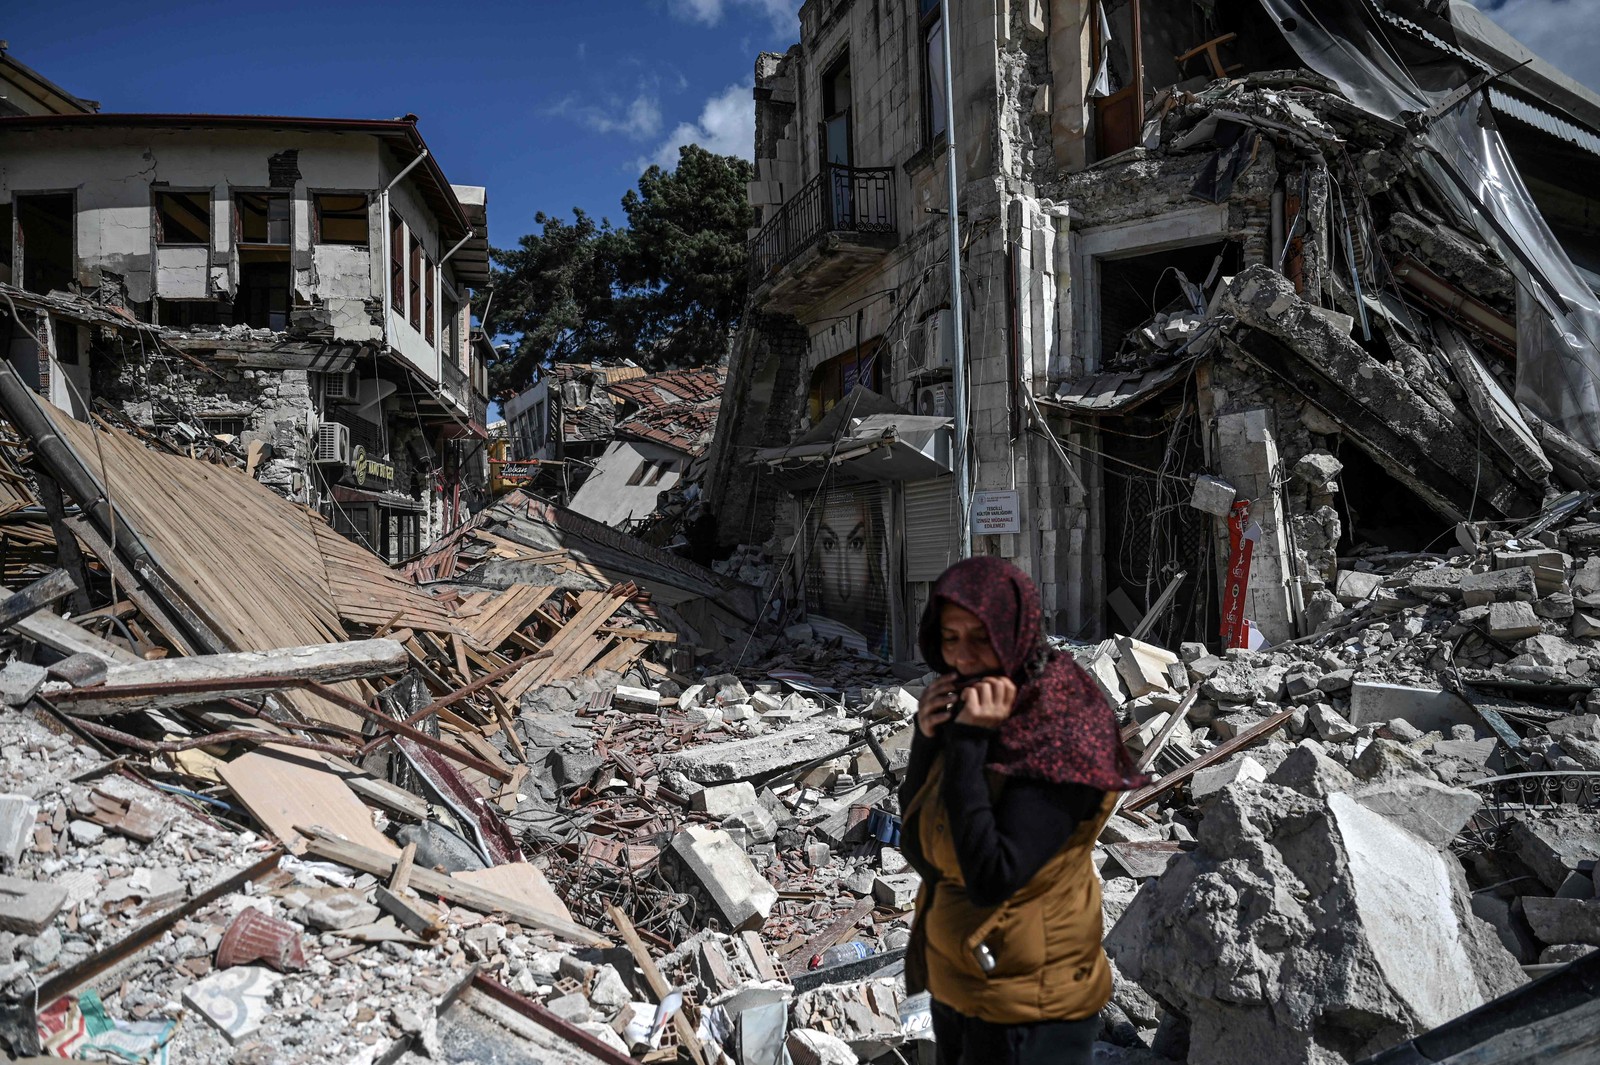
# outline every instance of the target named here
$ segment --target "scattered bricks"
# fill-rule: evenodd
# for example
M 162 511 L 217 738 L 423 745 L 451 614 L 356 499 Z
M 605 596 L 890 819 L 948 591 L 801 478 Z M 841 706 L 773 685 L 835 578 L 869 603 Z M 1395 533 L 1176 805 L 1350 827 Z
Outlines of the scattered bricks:
M 1509 840 L 1517 855 L 1551 891 L 1558 890 L 1572 872 L 1591 873 L 1600 857 L 1600 825 L 1590 812 L 1573 809 L 1562 809 L 1535 819 L 1531 817 L 1517 819 L 1510 824 Z
M 753 784 L 747 780 L 704 788 L 692 797 L 691 808 L 718 819 L 723 819 L 760 804 Z
M 45 668 L 13 659 L 0 670 L 0 698 L 6 705 L 19 706 L 26 703 L 36 695 L 48 678 L 48 673 Z
M 1194 773 L 1189 782 L 1190 795 L 1196 801 L 1221 790 L 1234 783 L 1250 781 L 1264 782 L 1268 776 L 1266 768 L 1248 754 L 1241 754 L 1223 763 L 1202 769 Z
M 1528 566 L 1499 570 L 1465 576 L 1461 582 L 1461 590 L 1464 603 L 1469 606 L 1489 603 L 1520 601 L 1531 602 L 1539 597 L 1534 571 Z
M 1565 898 L 1547 898 L 1529 895 L 1522 898 L 1522 905 L 1529 924 L 1537 938 L 1547 944 L 1582 944 L 1600 947 L 1600 901 Z
M 1339 668 L 1323 674 L 1316 682 L 1316 687 L 1326 694 L 1332 695 L 1341 693 L 1349 690 L 1354 682 L 1354 670 L 1346 668 Z
M 377 906 L 366 902 L 359 892 L 349 891 L 337 893 L 314 899 L 302 909 L 301 915 L 308 924 L 323 930 L 338 931 L 373 923 L 379 919 L 380 912 Z
M 1308 716 L 1309 723 L 1323 741 L 1336 743 L 1354 737 L 1359 731 L 1330 705 L 1325 703 L 1316 703 L 1310 710 Z
M 1154 692 L 1171 690 L 1167 676 L 1167 666 L 1178 662 L 1178 657 L 1162 648 L 1126 637 L 1118 637 L 1117 644 L 1119 655 L 1116 668 L 1125 683 L 1130 697 L 1137 698 Z
M 661 698 L 659 693 L 650 689 L 620 685 L 613 691 L 613 704 L 622 707 L 633 707 L 649 710 L 659 709 Z
M 1492 638 L 1508 642 L 1540 634 L 1541 624 L 1530 603 L 1522 601 L 1509 602 L 1495 602 L 1489 605 L 1488 632 Z
M 1349 720 L 1352 725 L 1384 724 L 1396 718 L 1402 718 L 1424 732 L 1448 732 L 1452 725 L 1473 723 L 1477 718 L 1468 704 L 1454 694 L 1437 689 L 1357 680 L 1352 687 Z
M 1335 593 L 1340 602 L 1346 605 L 1359 603 L 1371 597 L 1383 583 L 1383 578 L 1380 574 L 1346 570 L 1338 572 L 1334 588 Z
M 1419 778 L 1384 782 L 1361 790 L 1355 797 L 1362 806 L 1382 815 L 1441 850 L 1446 849 L 1482 806 L 1482 798 L 1471 791 L 1450 787 L 1433 780 Z
M 895 874 L 878 876 L 873 883 L 872 894 L 876 902 L 885 907 L 900 912 L 908 911 L 913 908 L 921 882 L 920 876 L 913 871 Z
M 738 847 L 726 832 L 692 824 L 676 835 L 663 856 L 671 855 L 674 860 L 663 864 L 663 873 L 682 891 L 696 886 L 707 896 L 729 931 L 759 928 L 777 902 L 777 892 L 757 871 L 744 851 Z

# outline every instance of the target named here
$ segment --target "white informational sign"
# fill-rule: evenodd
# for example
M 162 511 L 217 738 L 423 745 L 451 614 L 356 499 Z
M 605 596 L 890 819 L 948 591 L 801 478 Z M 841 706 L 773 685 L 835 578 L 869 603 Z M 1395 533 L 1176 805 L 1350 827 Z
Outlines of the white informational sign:
M 982 490 L 973 493 L 971 526 L 973 535 L 1015 534 L 1022 532 L 1020 494 L 1019 490 Z

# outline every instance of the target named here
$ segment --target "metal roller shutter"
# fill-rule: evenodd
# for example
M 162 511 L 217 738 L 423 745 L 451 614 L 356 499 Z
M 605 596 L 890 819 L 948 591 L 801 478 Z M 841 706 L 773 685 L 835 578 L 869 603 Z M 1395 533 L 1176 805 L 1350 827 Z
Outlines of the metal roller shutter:
M 951 564 L 957 560 L 957 543 L 958 525 L 953 477 L 946 476 L 927 480 L 905 482 L 903 486 L 904 537 L 906 579 L 910 582 L 934 581 Z

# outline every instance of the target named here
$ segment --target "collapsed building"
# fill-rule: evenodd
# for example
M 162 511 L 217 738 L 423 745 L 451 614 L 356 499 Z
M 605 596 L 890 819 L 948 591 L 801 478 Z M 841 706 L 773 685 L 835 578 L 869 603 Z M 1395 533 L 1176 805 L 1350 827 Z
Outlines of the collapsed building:
M 1532 55 L 1466 4 L 1200 5 L 1150 11 L 1128 4 L 1026 4 L 958 15 L 952 38 L 973 481 L 975 551 L 1012 558 L 1039 582 L 1054 631 L 1086 640 L 1129 627 L 1177 581 L 1157 634 L 1165 644 L 1217 638 L 1236 522 L 1254 544 L 1240 610 L 1267 643 L 1305 636 L 1336 611 L 1336 562 L 1364 544 L 1417 551 L 1460 520 L 1525 518 L 1554 490 L 1585 481 L 1596 436 L 1593 182 L 1600 98 Z M 927 584 L 954 556 L 951 343 L 938 4 L 811 3 L 801 8 L 799 45 L 757 61 L 750 320 L 737 343 L 708 482 L 722 542 L 763 541 L 795 563 L 782 596 L 797 618 L 810 610 L 857 628 L 890 653 L 909 658 Z M 853 600 L 825 574 L 855 567 L 870 592 Z M 832 548 L 841 524 L 865 531 L 851 557 Z
M 486 502 L 487 339 L 470 314 L 471 291 L 488 283 L 486 197 L 482 187 L 451 185 L 418 131 L 416 119 L 370 120 L 66 112 L 0 116 L 0 278 L 11 313 L 6 326 L 6 359 L 50 402 L 80 419 L 106 418 L 161 437 L 177 448 L 222 449 L 282 495 L 323 511 L 342 533 L 395 560 L 410 556 Z

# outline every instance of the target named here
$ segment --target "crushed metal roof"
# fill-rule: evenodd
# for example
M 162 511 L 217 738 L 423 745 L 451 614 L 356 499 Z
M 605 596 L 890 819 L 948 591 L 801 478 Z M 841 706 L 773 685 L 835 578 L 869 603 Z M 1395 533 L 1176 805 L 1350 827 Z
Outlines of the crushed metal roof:
M 1600 136 L 1552 113 L 1491 86 L 1488 91 L 1491 105 L 1495 111 L 1517 121 L 1533 127 L 1594 154 L 1600 156 Z

